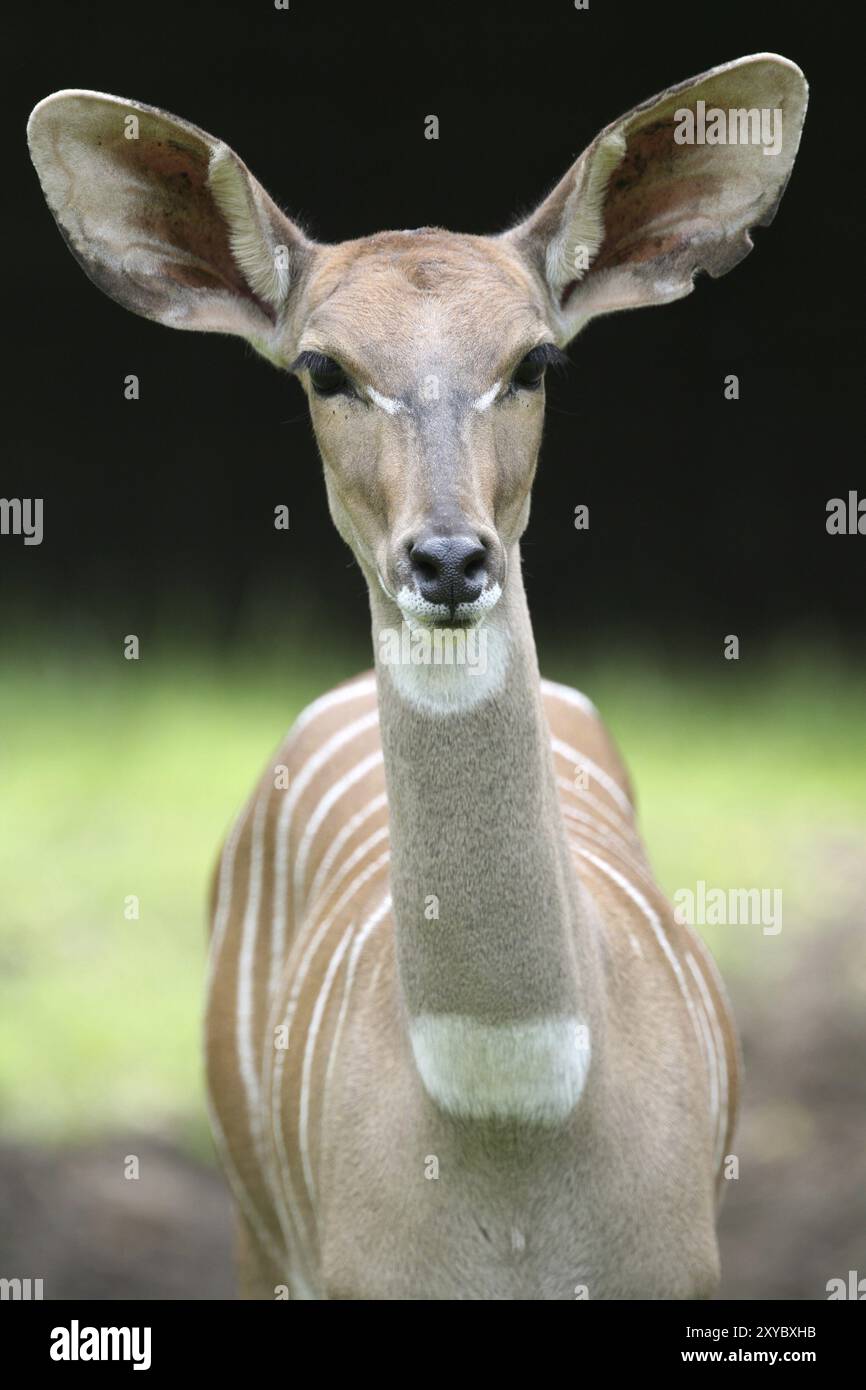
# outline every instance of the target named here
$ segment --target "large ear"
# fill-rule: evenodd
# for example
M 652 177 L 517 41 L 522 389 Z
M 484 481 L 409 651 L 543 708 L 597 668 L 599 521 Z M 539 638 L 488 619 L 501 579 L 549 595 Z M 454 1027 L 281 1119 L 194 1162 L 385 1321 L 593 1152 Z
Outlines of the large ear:
M 96 92 L 69 89 L 48 97 L 34 109 L 27 128 L 30 152 L 50 208 L 73 254 L 96 285 L 128 309 L 176 328 L 240 334 L 272 360 L 279 360 L 279 328 L 313 245 L 277 207 L 230 148 L 193 125 L 154 108 Z
M 615 310 L 669 302 L 689 294 L 698 269 L 717 278 L 737 264 L 753 248 L 748 229 L 771 223 L 788 180 L 798 148 L 809 91 L 799 67 L 774 54 L 756 54 L 727 64 L 659 94 L 602 131 L 537 210 L 502 238 L 522 254 L 547 283 L 562 344 L 570 340 L 591 317 Z

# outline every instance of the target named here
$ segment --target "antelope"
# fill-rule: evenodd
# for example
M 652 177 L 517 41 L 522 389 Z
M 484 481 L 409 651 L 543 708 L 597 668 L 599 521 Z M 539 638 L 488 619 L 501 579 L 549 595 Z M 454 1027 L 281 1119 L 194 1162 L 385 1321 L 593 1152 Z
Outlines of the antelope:
M 723 987 L 701 939 L 676 917 L 654 881 L 637 829 L 630 781 L 612 739 L 585 695 L 540 678 L 519 560 L 544 419 L 544 371 L 595 315 L 683 298 L 700 269 L 718 278 L 751 250 L 750 229 L 772 221 L 796 156 L 808 94 L 802 72 L 786 58 L 760 53 L 725 64 L 659 94 L 602 130 L 533 213 L 500 235 L 467 235 L 426 227 L 322 245 L 286 217 L 227 144 L 160 109 L 86 90 L 62 90 L 37 105 L 29 124 L 30 150 L 49 206 L 72 252 L 99 287 L 132 311 L 176 328 L 237 334 L 305 388 L 332 515 L 368 583 L 375 669 L 339 686 L 303 711 L 229 832 L 214 877 L 205 1032 L 212 1127 L 236 1204 L 241 1292 L 249 1298 L 414 1299 L 708 1298 L 720 1278 L 715 1220 L 737 1113 L 738 1045 Z M 681 138 L 699 103 L 707 110 L 781 112 L 779 148 Z M 452 659 L 437 660 L 422 648 L 432 636 L 452 642 Z

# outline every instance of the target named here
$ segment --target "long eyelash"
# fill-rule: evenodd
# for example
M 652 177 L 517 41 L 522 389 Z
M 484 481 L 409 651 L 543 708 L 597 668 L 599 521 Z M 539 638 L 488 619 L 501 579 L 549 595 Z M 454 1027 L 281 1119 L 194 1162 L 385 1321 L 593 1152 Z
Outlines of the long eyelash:
M 290 367 L 290 371 L 295 372 L 306 369 L 312 372 L 327 373 L 329 369 L 337 365 L 332 359 L 314 350 L 307 350 L 300 353 Z
M 556 344 L 545 342 L 533 349 L 526 355 L 533 363 L 542 364 L 562 370 L 572 365 L 571 360 L 566 353 L 559 348 Z
M 560 371 L 571 366 L 571 359 L 555 343 L 543 342 L 525 354 L 518 366 L 528 361 L 534 366 L 551 367 Z M 519 389 L 539 390 L 541 383 L 540 379 L 536 386 L 520 388 L 512 377 L 506 392 L 506 397 L 512 398 L 516 396 Z

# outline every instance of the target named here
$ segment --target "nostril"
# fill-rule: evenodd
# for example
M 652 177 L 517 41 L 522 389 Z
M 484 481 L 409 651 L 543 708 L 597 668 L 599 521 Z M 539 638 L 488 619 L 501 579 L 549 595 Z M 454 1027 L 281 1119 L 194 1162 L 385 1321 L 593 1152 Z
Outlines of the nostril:
M 469 554 L 462 565 L 463 576 L 471 583 L 481 581 L 485 576 L 486 558 L 487 560 L 486 549 L 483 545 L 479 545 L 474 553 Z
M 413 569 L 417 577 L 422 580 L 429 581 L 434 581 L 438 578 L 439 572 L 439 567 L 432 561 L 422 558 L 417 555 L 412 555 Z
M 431 583 L 438 580 L 443 567 L 443 545 L 436 537 L 420 539 L 409 546 L 409 558 L 413 574 L 418 581 Z
M 487 570 L 487 547 L 476 535 L 445 535 L 427 532 L 407 546 L 412 575 L 419 592 L 427 601 L 454 609 L 458 604 L 473 603 L 480 595 L 484 586 Z

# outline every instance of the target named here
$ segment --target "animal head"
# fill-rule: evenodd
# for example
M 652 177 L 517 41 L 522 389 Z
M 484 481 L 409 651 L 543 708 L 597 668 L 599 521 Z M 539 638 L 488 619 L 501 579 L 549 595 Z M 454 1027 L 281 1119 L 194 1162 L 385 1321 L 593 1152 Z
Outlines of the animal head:
M 696 271 L 722 276 L 751 250 L 750 228 L 771 222 L 797 152 L 807 99 L 806 80 L 793 62 L 763 53 L 732 62 L 664 92 L 602 130 L 537 209 L 519 225 L 497 236 L 474 236 L 432 228 L 382 233 L 334 245 L 316 244 L 282 212 L 230 147 L 186 121 L 139 103 L 89 91 L 59 91 L 36 106 L 28 127 L 30 150 L 49 206 L 74 256 L 97 286 L 132 311 L 176 328 L 237 334 L 304 385 L 324 467 L 332 516 L 374 590 L 413 624 L 471 625 L 495 607 L 507 582 L 508 559 L 526 524 L 542 428 L 545 370 L 592 317 L 616 310 L 669 302 L 690 293 Z

